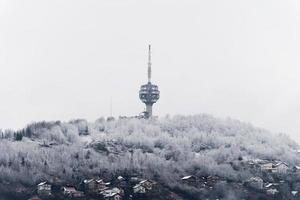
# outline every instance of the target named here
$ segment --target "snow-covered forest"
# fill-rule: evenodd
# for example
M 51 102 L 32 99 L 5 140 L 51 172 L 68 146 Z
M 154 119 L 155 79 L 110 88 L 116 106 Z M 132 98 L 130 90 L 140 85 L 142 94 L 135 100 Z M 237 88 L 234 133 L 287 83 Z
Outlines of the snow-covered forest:
M 18 181 L 24 184 L 34 184 L 42 180 L 50 180 L 54 177 L 58 177 L 64 181 L 73 182 L 89 177 L 102 175 L 111 177 L 121 174 L 136 174 L 143 177 L 157 180 L 166 185 L 171 186 L 177 185 L 181 177 L 188 174 L 211 174 L 234 180 L 244 180 L 251 177 L 251 172 L 246 170 L 234 171 L 232 163 L 244 158 L 274 159 L 284 161 L 290 164 L 300 164 L 300 158 L 296 151 L 300 147 L 285 134 L 274 134 L 246 123 L 230 119 L 220 119 L 207 115 L 203 115 L 166 117 L 152 120 L 136 119 L 129 119 L 107 120 L 101 118 L 92 123 L 82 120 L 73 120 L 69 122 L 39 122 L 30 124 L 22 130 L 16 131 L 7 130 L 1 131 L 0 148 L 0 176 L 2 180 L 12 182 Z

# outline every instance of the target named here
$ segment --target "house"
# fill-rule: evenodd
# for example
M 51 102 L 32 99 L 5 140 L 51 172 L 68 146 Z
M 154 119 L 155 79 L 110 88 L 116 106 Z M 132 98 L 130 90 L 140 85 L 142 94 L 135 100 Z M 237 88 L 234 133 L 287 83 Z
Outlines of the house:
M 272 172 L 274 173 L 278 173 L 283 174 L 287 173 L 287 172 L 289 169 L 288 163 L 287 165 L 285 162 L 278 162 L 280 163 L 276 163 L 273 168 Z
M 111 183 L 106 183 L 101 179 L 96 179 L 98 180 L 92 179 L 88 179 L 83 181 L 84 185 L 85 192 L 90 193 L 96 193 L 100 191 L 102 191 L 108 188 L 107 186 L 111 185 L 109 184 Z
M 291 191 L 292 195 L 295 196 L 298 194 L 298 191 Z
M 137 194 L 142 194 L 146 193 L 146 188 L 143 186 L 139 184 L 135 185 L 133 188 L 133 192 Z
M 263 189 L 263 180 L 259 177 L 252 177 L 247 181 L 247 185 L 248 185 L 253 188 L 256 189 L 260 190 Z
M 83 192 L 79 191 L 76 190 L 75 187 L 65 186 L 67 187 L 63 187 L 63 194 L 68 197 L 70 197 L 77 198 L 82 197 L 84 196 Z
M 148 180 L 144 180 L 139 183 L 139 184 L 145 188 L 147 190 L 152 190 L 154 183 L 153 181 Z
M 51 194 L 51 185 L 46 182 L 42 182 L 38 184 L 37 187 L 37 191 L 38 195 L 43 196 L 50 196 Z
M 104 198 L 104 199 L 111 200 L 121 200 L 123 195 L 124 195 L 124 191 L 120 189 L 115 187 L 116 188 L 108 189 L 107 189 L 101 192 L 100 194 L 102 194 Z

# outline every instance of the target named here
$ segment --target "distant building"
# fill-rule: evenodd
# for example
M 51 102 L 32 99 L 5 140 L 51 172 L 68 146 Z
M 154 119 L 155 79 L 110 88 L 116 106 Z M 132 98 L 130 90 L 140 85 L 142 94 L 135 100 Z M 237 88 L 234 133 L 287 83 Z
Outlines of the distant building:
M 46 182 L 42 182 L 38 184 L 37 187 L 37 191 L 38 195 L 43 196 L 50 196 L 51 194 L 51 185 Z

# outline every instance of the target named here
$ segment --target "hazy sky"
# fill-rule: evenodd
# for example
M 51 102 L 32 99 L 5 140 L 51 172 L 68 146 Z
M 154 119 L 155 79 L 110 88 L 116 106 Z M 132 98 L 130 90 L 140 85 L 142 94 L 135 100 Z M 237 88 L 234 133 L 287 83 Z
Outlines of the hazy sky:
M 110 112 L 110 98 L 112 97 L 114 116 L 125 115 L 136 115 L 145 108 L 138 98 L 139 86 L 146 82 L 147 62 L 147 44 L 152 43 L 153 81 L 161 89 L 161 98 L 154 107 L 154 114 L 161 116 L 168 114 L 187 114 L 208 113 L 220 117 L 232 117 L 277 132 L 286 132 L 300 143 L 300 1 L 296 0 L 185 0 L 179 1 L 169 0 L 50 0 L 0 0 L 0 128 L 20 128 L 33 121 L 46 120 L 67 120 L 77 118 L 85 118 L 92 121 L 101 116 L 108 116 Z

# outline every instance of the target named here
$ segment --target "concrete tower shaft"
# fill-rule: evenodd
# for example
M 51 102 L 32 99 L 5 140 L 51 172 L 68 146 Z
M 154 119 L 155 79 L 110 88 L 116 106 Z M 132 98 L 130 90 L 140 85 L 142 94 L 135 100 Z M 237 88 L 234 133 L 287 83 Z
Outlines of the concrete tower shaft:
M 157 102 L 157 101 L 160 97 L 160 91 L 158 90 L 158 86 L 151 83 L 151 77 L 152 73 L 151 68 L 152 63 L 151 62 L 151 47 L 149 44 L 148 55 L 148 83 L 144 85 L 141 86 L 139 93 L 139 97 L 144 104 L 146 105 L 146 110 L 145 117 L 148 118 L 152 117 L 152 108 L 153 104 Z

